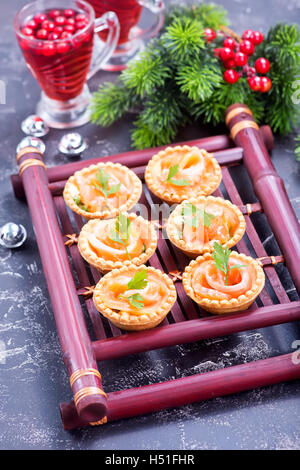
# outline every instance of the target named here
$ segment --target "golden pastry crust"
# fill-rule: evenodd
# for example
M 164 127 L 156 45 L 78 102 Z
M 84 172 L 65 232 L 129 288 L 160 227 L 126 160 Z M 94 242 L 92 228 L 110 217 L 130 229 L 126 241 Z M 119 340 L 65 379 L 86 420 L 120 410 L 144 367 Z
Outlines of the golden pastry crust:
M 183 286 L 187 295 L 191 298 L 205 310 L 211 313 L 218 314 L 223 314 L 237 312 L 245 310 L 251 305 L 258 296 L 264 287 L 265 283 L 265 275 L 261 266 L 257 260 L 243 254 L 232 251 L 230 256 L 234 256 L 242 265 L 247 265 L 252 268 L 254 274 L 254 278 L 250 289 L 246 290 L 243 294 L 229 299 L 219 300 L 202 297 L 196 293 L 192 286 L 192 277 L 195 271 L 203 262 L 213 260 L 213 257 L 211 253 L 206 253 L 202 256 L 199 256 L 196 260 L 192 260 L 188 266 L 186 267 L 182 277 Z
M 118 327 L 124 330 L 133 331 L 137 331 L 149 329 L 154 327 L 161 323 L 171 309 L 177 298 L 176 290 L 173 282 L 169 276 L 157 269 L 143 265 L 138 267 L 133 265 L 125 266 L 119 269 L 114 269 L 101 278 L 94 290 L 93 299 L 96 309 L 111 322 Z M 152 310 L 147 312 L 144 308 L 140 309 L 128 308 L 126 312 L 124 307 L 120 309 L 112 309 L 107 305 L 106 292 L 111 293 L 108 295 L 113 295 L 114 287 L 114 283 L 119 281 L 124 276 L 134 277 L 135 273 L 145 269 L 150 278 L 156 280 L 157 284 L 163 285 L 164 295 L 157 306 Z M 143 290 L 139 291 L 143 294 Z
M 168 237 L 172 243 L 190 257 L 194 258 L 204 253 L 213 251 L 214 250 L 213 246 L 216 241 L 222 244 L 222 246 L 230 248 L 237 244 L 240 241 L 244 234 L 246 229 L 246 224 L 244 216 L 238 207 L 229 201 L 219 197 L 209 196 L 207 197 L 201 196 L 196 198 L 191 198 L 179 204 L 171 214 L 168 219 L 166 230 Z M 183 217 L 182 213 L 186 204 L 192 204 L 193 206 L 201 208 L 208 207 L 207 212 L 213 214 L 214 212 L 213 207 L 218 208 L 218 206 L 225 209 L 228 214 L 232 214 L 232 219 L 234 222 L 233 232 L 228 240 L 224 241 L 219 238 L 209 238 L 214 235 L 212 230 L 209 228 L 206 229 L 203 225 L 199 224 L 199 229 L 203 238 L 204 238 L 204 232 L 209 241 L 198 242 L 196 241 L 192 243 L 191 240 L 185 240 L 182 231 Z M 209 206 L 211 206 L 211 210 L 209 210 Z
M 141 231 L 140 235 L 146 248 L 139 255 L 127 259 L 117 260 L 109 259 L 109 251 L 106 257 L 102 253 L 102 256 L 95 252 L 90 243 L 89 237 L 95 235 L 102 233 L 104 237 L 101 241 L 105 243 L 105 237 L 113 227 L 117 219 L 94 219 L 87 222 L 82 228 L 78 238 L 78 248 L 81 255 L 88 263 L 103 273 L 107 273 L 113 269 L 118 269 L 124 266 L 128 266 L 131 264 L 138 266 L 144 264 L 152 256 L 156 249 L 157 245 L 157 236 L 155 228 L 153 224 L 142 217 L 132 213 L 121 213 L 129 218 L 133 226 Z M 126 257 L 126 252 L 122 245 L 118 246 L 123 252 L 125 259 Z M 120 258 L 122 252 L 116 253 L 113 256 Z
M 222 177 L 221 168 L 216 159 L 209 153 L 204 150 L 194 146 L 192 147 L 185 145 L 183 146 L 169 147 L 155 154 L 148 163 L 145 172 L 145 180 L 150 190 L 161 199 L 169 203 L 179 203 L 191 197 L 207 196 L 213 193 L 219 187 Z M 168 173 L 170 167 L 179 164 L 179 177 L 189 180 L 189 185 L 178 186 L 167 181 Z
M 124 212 L 129 210 L 137 203 L 141 196 L 142 192 L 142 183 L 135 173 L 125 166 L 118 163 L 109 162 L 105 163 L 100 162 L 96 165 L 92 165 L 74 173 L 67 181 L 63 193 L 64 200 L 71 210 L 87 219 L 102 219 L 114 217 L 120 212 Z M 114 202 L 114 206 L 107 207 L 104 199 L 99 191 L 99 202 L 103 207 L 99 207 L 93 206 L 92 210 L 86 211 L 76 203 L 74 199 L 78 195 L 82 201 L 82 204 L 88 206 L 88 202 L 84 201 L 84 196 L 80 193 L 79 186 L 84 187 L 86 178 L 87 185 L 90 189 L 90 184 L 99 169 L 101 169 L 115 179 L 114 184 L 118 181 L 122 184 L 123 191 L 117 192 Z

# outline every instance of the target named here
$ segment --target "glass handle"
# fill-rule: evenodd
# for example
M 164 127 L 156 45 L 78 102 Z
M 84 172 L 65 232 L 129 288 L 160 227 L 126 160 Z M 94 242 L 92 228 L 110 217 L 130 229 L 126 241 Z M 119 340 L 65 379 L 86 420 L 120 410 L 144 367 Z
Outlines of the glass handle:
M 161 0 L 138 0 L 138 3 L 142 6 L 148 9 L 157 16 L 156 21 L 152 26 L 147 29 L 141 31 L 136 37 L 141 37 L 145 39 L 149 39 L 157 34 L 163 25 L 165 16 L 164 11 L 165 13 L 165 3 Z
M 107 62 L 113 53 L 117 45 L 119 39 L 120 31 L 120 26 L 119 21 L 117 16 L 114 12 L 110 11 L 95 20 L 95 27 L 94 31 L 95 35 L 95 42 L 100 42 L 96 33 L 108 29 L 108 33 L 106 42 L 104 46 L 99 50 L 96 43 L 94 46 L 94 51 L 91 65 L 90 70 L 87 77 L 88 80 L 102 67 L 105 62 Z

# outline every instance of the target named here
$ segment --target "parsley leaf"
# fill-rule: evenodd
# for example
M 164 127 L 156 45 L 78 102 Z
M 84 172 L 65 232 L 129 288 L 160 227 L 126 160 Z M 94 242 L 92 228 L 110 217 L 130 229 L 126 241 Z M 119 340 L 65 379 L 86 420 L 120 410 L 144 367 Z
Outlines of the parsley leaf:
M 102 192 L 105 198 L 105 199 L 108 206 L 108 195 L 117 193 L 119 191 L 121 183 L 120 183 L 113 185 L 108 189 L 108 184 L 110 176 L 109 174 L 105 172 L 102 168 L 99 168 L 95 176 L 97 180 L 93 182 L 93 183 L 96 188 L 97 189 Z
M 196 228 L 197 228 L 201 219 L 203 226 L 207 227 L 211 227 L 210 226 L 215 217 L 213 214 L 209 214 L 205 209 L 201 209 L 190 203 L 186 203 L 184 206 L 182 214 L 184 217 L 184 223 L 189 226 Z
M 80 196 L 78 195 L 77 195 L 73 197 L 74 202 L 76 203 L 79 208 L 87 212 L 89 212 L 89 208 L 82 203 L 81 200 Z
M 173 177 L 177 174 L 179 169 L 179 165 L 177 164 L 175 165 L 170 167 L 167 179 L 168 182 L 175 185 L 180 186 L 188 186 L 191 184 L 188 180 L 182 179 L 175 179 L 174 181 Z
M 127 285 L 127 289 L 123 292 L 125 292 L 128 290 L 139 290 L 145 288 L 147 285 L 147 277 L 148 275 L 146 269 L 143 269 L 143 270 L 136 272 L 133 278 L 129 281 Z M 119 295 L 119 297 L 125 298 L 130 304 L 136 308 L 140 309 L 144 307 L 144 300 L 141 294 L 137 293 L 127 296 L 124 293 Z
M 214 246 L 214 250 L 215 250 L 212 254 L 217 269 L 223 272 L 225 276 L 225 283 L 227 286 L 228 278 L 228 274 L 230 270 L 234 269 L 238 269 L 246 266 L 247 265 L 243 265 L 237 264 L 230 267 L 228 265 L 229 259 L 231 252 L 231 251 L 227 246 L 223 248 L 222 245 L 215 241 Z
M 130 226 L 131 222 L 129 218 L 125 214 L 119 213 L 119 214 L 116 221 L 115 228 L 112 228 L 109 237 L 112 241 L 114 241 L 123 245 L 127 254 L 128 257 L 131 261 L 131 258 L 128 252 L 127 247 L 128 242 L 130 234 Z

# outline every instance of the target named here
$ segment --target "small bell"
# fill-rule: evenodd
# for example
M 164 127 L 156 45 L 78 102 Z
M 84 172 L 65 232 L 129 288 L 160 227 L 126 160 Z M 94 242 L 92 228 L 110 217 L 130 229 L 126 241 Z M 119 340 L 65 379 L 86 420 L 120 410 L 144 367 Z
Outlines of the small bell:
M 14 222 L 10 222 L 1 227 L 0 234 L 0 245 L 9 248 L 16 248 L 21 246 L 25 241 L 27 237 L 27 233 L 25 228 L 22 225 L 13 223 Z
M 16 151 L 17 153 L 24 148 L 29 147 L 34 147 L 38 149 L 42 154 L 44 154 L 46 147 L 43 141 L 40 139 L 36 137 L 32 136 L 28 136 L 24 138 L 23 138 L 18 145 Z
M 21 127 L 22 130 L 25 134 L 36 137 L 42 137 L 49 133 L 49 128 L 45 122 L 42 118 L 36 115 L 30 115 L 22 122 Z
M 61 139 L 59 143 L 59 151 L 64 154 L 70 156 L 77 156 L 81 154 L 87 147 L 87 143 L 83 137 L 78 133 L 73 132 L 75 133 L 69 133 L 64 135 Z

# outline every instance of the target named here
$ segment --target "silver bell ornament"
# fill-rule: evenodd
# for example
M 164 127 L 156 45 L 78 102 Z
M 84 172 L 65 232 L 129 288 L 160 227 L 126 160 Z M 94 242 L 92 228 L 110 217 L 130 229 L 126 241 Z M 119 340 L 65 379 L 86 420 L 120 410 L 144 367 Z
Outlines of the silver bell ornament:
M 60 141 L 58 147 L 60 152 L 66 155 L 71 156 L 77 156 L 81 154 L 87 147 L 87 143 L 85 139 L 81 136 L 81 134 L 75 132 L 74 132 L 63 135 Z
M 10 221 L 0 228 L 0 245 L 6 248 L 10 249 L 20 247 L 25 241 L 27 237 L 27 233 L 25 228 L 21 224 L 17 224 Z
M 49 130 L 49 128 L 45 122 L 42 118 L 36 115 L 31 115 L 24 119 L 21 125 L 21 128 L 24 133 L 31 136 L 38 137 L 42 137 L 48 134 Z

